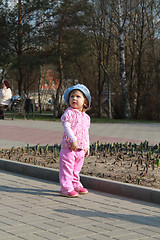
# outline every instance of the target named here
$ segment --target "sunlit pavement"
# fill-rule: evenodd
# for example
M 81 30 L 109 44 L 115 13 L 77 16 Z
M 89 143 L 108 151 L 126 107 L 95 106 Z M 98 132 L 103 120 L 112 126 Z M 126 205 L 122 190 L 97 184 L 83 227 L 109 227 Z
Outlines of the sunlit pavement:
M 27 120 L 12 120 L 6 119 L 8 120 L 0 120 L 0 147 L 24 146 L 28 144 L 31 145 L 37 145 L 35 144 L 45 145 L 47 144 L 52 145 L 57 143 L 60 144 L 63 134 L 63 130 L 62 126 L 60 122 L 39 121 Z M 98 141 L 103 142 L 101 143 L 108 142 L 127 142 L 125 141 L 136 143 L 144 142 L 145 140 L 149 141 L 149 144 L 154 145 L 160 143 L 160 123 L 147 124 L 139 123 L 131 123 L 111 124 L 106 123 L 104 124 L 92 123 L 90 130 L 90 142 L 92 143 Z
M 0 239 L 4 240 L 7 239 L 27 239 L 31 240 L 36 239 L 51 239 L 49 240 L 58 239 L 80 239 L 84 240 L 89 239 L 103 239 L 108 240 L 113 239 L 117 240 L 134 239 L 146 239 L 151 240 L 156 239 L 160 239 L 160 205 L 153 204 L 112 195 L 89 190 L 88 194 L 72 199 L 59 196 L 59 184 L 52 182 L 33 178 L 4 171 L 0 171 Z

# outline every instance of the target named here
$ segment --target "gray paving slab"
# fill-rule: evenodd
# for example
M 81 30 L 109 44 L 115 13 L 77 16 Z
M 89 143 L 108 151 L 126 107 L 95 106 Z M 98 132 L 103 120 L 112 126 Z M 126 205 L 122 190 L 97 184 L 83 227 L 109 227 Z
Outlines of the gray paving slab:
M 66 198 L 59 196 L 59 184 L 51 181 L 42 180 L 22 175 L 0 170 L 0 239 L 30 239 L 51 239 L 73 239 L 87 239 L 113 239 L 117 240 L 134 239 L 149 239 L 151 240 L 160 238 L 160 205 L 116 196 L 111 194 L 103 193 L 96 191 L 90 190 L 88 194 L 74 199 Z
M 113 194 L 127 197 L 146 201 L 160 204 L 160 190 L 152 188 L 139 186 L 134 184 L 129 184 L 102 178 L 95 177 L 83 175 L 79 175 L 81 176 L 81 181 L 84 186 L 90 189 L 96 190 Z M 49 168 L 23 163 L 12 161 L 10 160 L 0 159 L 0 169 L 29 176 L 35 177 L 37 178 L 59 182 L 59 171 L 56 169 Z

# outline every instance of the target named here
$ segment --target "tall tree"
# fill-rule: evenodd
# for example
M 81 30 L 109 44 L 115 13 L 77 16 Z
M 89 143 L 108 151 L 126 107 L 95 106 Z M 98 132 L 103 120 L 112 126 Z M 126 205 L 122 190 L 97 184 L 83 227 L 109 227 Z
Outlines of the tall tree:
M 12 47 L 10 43 L 11 39 L 11 34 L 10 30 L 11 28 L 11 24 L 9 20 L 8 21 L 8 16 L 10 13 L 10 12 L 9 8 L 7 12 L 6 8 L 6 4 L 5 4 L 2 2 L 0 6 L 0 66 L 1 72 L 0 71 L 1 81 L 5 79 L 4 78 L 7 72 L 7 70 L 10 64 L 12 56 L 13 56 L 14 52 Z
M 123 11 L 122 0 L 118 0 L 118 26 L 119 40 L 120 64 L 120 73 L 122 89 L 123 98 L 124 106 L 124 114 L 126 119 L 129 119 L 131 117 L 130 106 L 128 96 L 127 83 L 126 76 L 125 63 L 125 59 L 124 42 L 124 36 L 123 27 L 125 23 L 122 18 L 123 16 Z
M 22 36 L 23 38 L 22 33 L 22 4 L 21 0 L 18 0 L 18 27 L 17 40 L 18 38 L 17 50 L 18 62 L 19 76 L 18 83 L 19 95 L 22 96 L 22 94 L 24 86 L 24 80 L 22 66 L 22 48 L 23 50 L 22 41 Z
M 128 11 L 129 20 L 129 24 L 127 40 L 126 44 L 127 50 L 126 52 L 127 56 L 128 67 L 130 66 L 130 70 L 128 69 L 130 72 L 130 92 L 132 111 L 132 115 L 137 118 L 141 116 L 144 112 L 145 104 L 143 107 L 143 100 L 150 87 L 150 92 L 154 85 L 155 85 L 155 81 L 153 80 L 154 76 L 153 74 L 156 64 L 153 64 L 155 54 L 154 51 L 149 52 L 154 49 L 156 41 L 157 35 L 156 33 L 158 28 L 159 21 L 157 21 L 158 17 L 158 1 L 151 1 L 147 0 L 147 1 L 140 0 L 135 2 L 130 1 L 130 11 Z
M 128 89 L 126 76 L 125 55 L 124 43 L 125 33 L 126 18 L 127 14 L 126 7 L 126 1 L 123 1 L 123 5 L 121 0 L 113 1 L 105 1 L 101 0 L 103 1 L 94 1 L 97 3 L 97 7 L 99 4 L 99 9 L 102 9 L 103 14 L 101 16 L 101 20 L 99 17 L 99 23 L 104 23 L 103 27 L 99 25 L 99 41 L 101 41 L 101 45 L 96 44 L 98 47 L 99 54 L 101 54 L 98 60 L 101 64 L 102 68 L 108 80 L 110 79 L 109 74 L 106 75 L 107 71 L 107 68 L 111 68 L 109 62 L 111 61 L 111 57 L 116 53 L 117 56 L 119 56 L 119 73 L 120 77 L 119 79 L 121 83 L 123 100 L 124 111 L 124 115 L 126 119 L 131 117 L 129 100 L 128 97 Z M 119 50 L 117 49 L 112 50 L 112 54 L 111 51 L 111 43 L 112 41 L 116 42 L 116 44 L 114 44 L 119 46 Z M 110 102 L 110 98 L 111 94 L 109 92 L 108 95 L 108 101 L 109 105 L 108 108 L 108 112 L 110 112 L 111 105 Z M 104 57 L 101 57 L 105 51 L 106 57 L 106 61 L 105 66 L 103 61 Z M 102 93 L 102 92 L 99 84 L 99 95 L 103 94 Z M 106 49 L 102 51 L 103 47 Z M 102 81 L 102 84 L 104 84 L 104 81 Z M 110 83 L 108 83 L 108 86 L 110 86 Z M 99 75 L 99 80 L 100 78 L 100 73 Z M 98 32 L 96 29 L 96 33 Z M 102 66 L 102 62 L 103 62 L 103 66 Z M 97 39 L 96 42 L 98 43 Z M 100 100 L 100 95 L 99 98 Z
M 37 0 L 29 2 L 26 0 L 17 0 L 19 1 L 10 7 L 9 2 L 10 1 L 6 0 L 6 5 L 4 5 L 3 10 L 6 22 L 7 32 L 9 36 L 8 45 L 8 53 L 10 57 L 10 67 L 17 68 L 19 72 L 17 82 L 18 80 L 18 91 L 21 96 L 26 85 L 24 76 L 25 68 L 29 63 L 30 65 L 29 60 L 31 60 L 32 64 L 37 64 L 36 61 L 40 54 L 34 55 L 41 44 L 36 44 L 36 39 L 39 28 L 40 22 L 36 20 L 37 16 L 41 15 L 42 16 L 44 12 L 48 11 L 49 1 L 43 0 L 45 1 L 37 1 Z M 6 31 L 2 33 L 4 37 Z M 41 19 L 42 22 L 42 18 Z
M 111 104 L 111 90 L 110 77 L 108 71 L 109 65 L 109 61 L 111 46 L 111 39 L 112 23 L 107 24 L 108 22 L 107 10 L 106 1 L 102 0 L 98 1 L 95 1 L 94 6 L 95 11 L 93 17 L 93 21 L 92 30 L 94 37 L 96 51 L 94 50 L 92 51 L 96 52 L 97 62 L 97 68 L 98 66 L 97 73 L 97 78 L 98 85 L 97 83 L 98 97 L 98 116 L 101 117 L 103 116 L 102 97 L 103 92 L 107 92 L 107 99 L 106 104 L 108 105 L 107 107 L 108 117 L 112 119 Z M 107 91 L 104 91 L 106 87 Z
M 50 47 L 58 62 L 53 62 L 56 64 L 60 77 L 59 85 L 56 94 L 54 98 L 54 116 L 57 116 L 61 114 L 61 109 L 60 111 L 61 103 L 61 96 L 63 92 L 64 88 L 64 74 L 67 76 L 64 72 L 69 72 L 65 69 L 70 68 L 69 63 L 74 61 L 76 58 L 84 53 L 83 47 L 86 40 L 85 36 L 86 34 L 85 32 L 86 16 L 90 10 L 90 5 L 87 0 L 83 1 L 77 0 L 69 0 L 65 1 L 63 0 L 57 2 L 60 3 L 56 5 L 55 10 L 52 15 L 52 24 L 48 25 L 47 32 L 50 32 L 52 41 L 53 40 L 56 45 L 50 45 Z

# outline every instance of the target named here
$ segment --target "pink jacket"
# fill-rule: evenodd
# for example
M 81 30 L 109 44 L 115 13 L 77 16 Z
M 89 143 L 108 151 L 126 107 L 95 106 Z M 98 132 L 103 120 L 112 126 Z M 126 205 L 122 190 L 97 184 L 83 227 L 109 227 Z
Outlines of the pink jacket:
M 73 132 L 74 138 L 69 138 L 67 134 L 64 133 L 63 138 L 61 144 L 61 148 L 70 148 L 71 146 L 71 142 L 77 140 L 79 149 L 84 149 L 88 148 L 89 150 L 89 133 L 88 131 L 90 127 L 90 119 L 89 115 L 84 112 L 80 112 L 79 110 L 68 107 L 62 116 L 61 119 L 62 124 L 63 126 L 65 122 L 69 122 L 70 123 L 71 131 Z

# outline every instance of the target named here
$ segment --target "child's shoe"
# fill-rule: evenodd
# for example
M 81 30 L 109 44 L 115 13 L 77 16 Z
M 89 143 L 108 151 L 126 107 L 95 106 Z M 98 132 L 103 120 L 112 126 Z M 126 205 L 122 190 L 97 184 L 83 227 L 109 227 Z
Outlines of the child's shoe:
M 70 198 L 74 198 L 79 196 L 79 193 L 74 190 L 72 190 L 72 191 L 67 193 L 67 194 L 61 192 L 60 195 L 61 196 L 67 197 Z
M 82 187 L 79 187 L 75 189 L 79 194 L 84 194 L 88 193 L 88 190 L 87 189 Z

